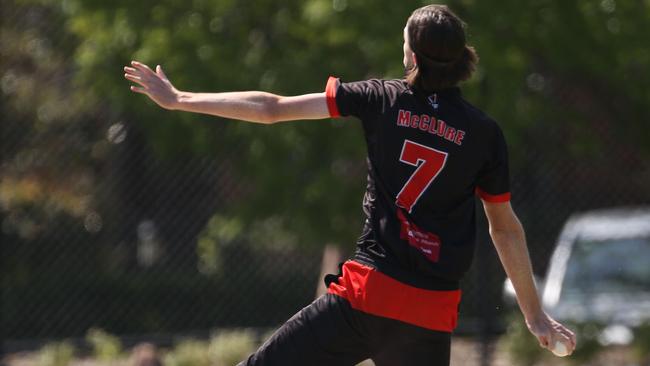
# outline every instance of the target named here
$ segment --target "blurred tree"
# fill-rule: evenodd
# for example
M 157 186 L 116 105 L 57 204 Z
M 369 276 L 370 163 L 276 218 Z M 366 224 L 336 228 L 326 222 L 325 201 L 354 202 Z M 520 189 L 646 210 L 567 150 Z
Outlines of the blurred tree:
M 3 239 L 10 238 L 9 252 L 22 259 L 10 262 L 12 284 L 25 284 L 38 266 L 57 266 L 72 272 L 80 267 L 116 269 L 135 265 L 136 243 L 148 243 L 162 253 L 140 252 L 143 264 L 160 257 L 209 271 L 225 257 L 216 247 L 230 241 L 270 246 L 319 246 L 334 242 L 350 250 L 361 225 L 361 195 L 365 182 L 364 143 L 359 124 L 351 120 L 301 122 L 265 127 L 198 115 L 165 111 L 129 91 L 120 69 L 132 59 L 161 65 L 179 89 L 198 91 L 260 89 L 282 94 L 295 94 L 322 90 L 330 72 L 346 81 L 375 77 L 401 77 L 402 28 L 409 13 L 427 1 L 274 0 L 110 1 L 96 0 L 0 0 L 2 19 L 0 37 L 0 87 L 2 92 L 0 198 Z M 464 86 L 465 97 L 497 119 L 506 132 L 511 150 L 515 199 L 528 226 L 533 252 L 544 244 L 571 211 L 599 206 L 650 202 L 649 181 L 650 132 L 647 108 L 650 98 L 650 57 L 644 31 L 650 24 L 648 2 L 535 0 L 530 2 L 457 0 L 447 2 L 469 25 L 469 40 L 482 56 L 478 74 Z M 538 220 L 544 213 L 554 217 Z M 59 252 L 63 242 L 68 250 Z
M 222 90 L 261 89 L 288 94 L 323 90 L 329 70 L 349 79 L 388 74 L 400 76 L 401 22 L 389 27 L 379 18 L 371 18 L 364 31 L 349 25 L 368 9 L 358 4 L 317 0 L 308 2 L 278 1 L 194 1 L 191 6 L 175 1 L 109 4 L 98 1 L 70 2 L 70 28 L 81 40 L 75 58 L 80 71 L 78 80 L 94 93 L 105 97 L 130 120 L 145 128 L 155 149 L 163 156 L 179 158 L 189 153 L 210 154 L 218 157 L 238 182 L 235 193 L 247 197 L 236 201 L 238 206 L 228 208 L 248 224 L 279 216 L 284 218 L 275 221 L 298 233 L 305 245 L 320 245 L 331 241 L 348 245 L 357 234 L 360 227 L 360 207 L 361 191 L 364 185 L 363 140 L 358 126 L 348 127 L 349 121 L 296 123 L 268 128 L 222 121 L 210 117 L 161 111 L 140 97 L 131 95 L 119 72 L 108 72 L 134 58 L 153 64 L 161 63 L 180 89 L 217 91 Z M 410 5 L 387 3 L 389 12 L 407 15 Z M 245 151 L 244 155 L 232 156 L 234 150 Z
M 470 38 L 481 54 L 481 70 L 477 87 L 469 89 L 470 98 L 499 120 L 505 130 L 511 149 L 514 197 L 528 230 L 534 257 L 544 258 L 537 270 L 543 271 L 549 254 L 549 234 L 556 233 L 565 218 L 574 211 L 616 205 L 637 205 L 650 202 L 650 192 L 646 183 L 650 177 L 650 135 L 647 106 L 650 101 L 650 75 L 643 71 L 650 63 L 650 53 L 642 30 L 650 25 L 649 4 L 609 0 L 589 2 L 541 1 L 528 2 L 524 5 L 516 1 L 484 2 L 467 0 L 456 2 L 458 11 L 470 25 Z M 545 212 L 553 212 L 552 217 L 542 218 Z
M 650 77 L 642 71 L 650 61 L 650 57 L 642 31 L 650 22 L 649 5 L 609 0 L 596 2 L 535 1 L 524 6 L 514 1 L 504 1 L 497 4 L 474 1 L 459 1 L 459 8 L 470 25 L 471 40 L 479 47 L 486 89 L 475 92 L 482 93 L 486 109 L 504 123 L 517 148 L 525 134 L 521 132 L 536 125 L 563 124 L 566 129 L 565 137 L 570 152 L 577 158 L 601 149 L 604 135 L 613 135 L 620 139 L 621 144 L 649 153 L 650 133 L 641 125 L 648 118 L 644 106 L 649 102 L 647 88 L 650 83 Z
M 91 237 L 101 230 L 102 222 L 94 197 L 97 192 L 97 175 L 105 161 L 110 148 L 102 133 L 104 117 L 111 116 L 110 110 L 99 109 L 73 82 L 75 71 L 68 57 L 76 46 L 76 41 L 69 33 L 56 31 L 65 20 L 64 15 L 55 7 L 37 2 L 22 2 L 2 1 L 0 5 L 3 16 L 0 31 L 0 82 L 2 102 L 1 130 L 0 211 L 2 222 L 2 234 L 6 240 L 5 253 L 18 254 L 2 268 L 8 273 L 14 270 L 27 276 L 29 266 L 47 266 L 60 264 L 80 247 L 63 254 L 56 247 L 72 230 L 82 236 Z M 69 222 L 68 233 L 59 230 L 62 222 Z M 75 263 L 80 266 L 92 266 L 94 261 Z M 43 254 L 39 259 L 33 255 L 37 251 Z M 20 245 L 23 243 L 41 243 L 38 245 Z M 84 250 L 93 251 L 89 246 L 83 246 Z
M 155 149 L 168 157 L 190 152 L 217 154 L 236 171 L 240 194 L 246 195 L 246 203 L 231 207 L 246 223 L 277 215 L 307 243 L 320 245 L 328 241 L 348 244 L 359 229 L 359 204 L 364 172 L 362 160 L 364 146 L 358 126 L 348 127 L 349 121 L 295 123 L 271 128 L 226 122 L 211 117 L 165 112 L 146 103 L 141 96 L 130 96 L 117 68 L 133 58 L 162 66 L 180 89 L 199 91 L 261 89 L 279 93 L 292 94 L 321 90 L 329 72 L 349 80 L 401 76 L 401 30 L 409 12 L 427 2 L 376 1 L 368 3 L 343 0 L 275 1 L 218 1 L 196 0 L 189 4 L 173 0 L 133 2 L 65 1 L 71 31 L 81 40 L 75 56 L 81 85 L 111 102 L 111 106 L 144 127 Z M 467 97 L 499 120 L 509 136 L 515 168 L 531 163 L 522 152 L 533 138 L 544 138 L 545 125 L 563 124 L 561 136 L 549 137 L 560 158 L 605 159 L 603 140 L 617 134 L 620 144 L 606 147 L 631 150 L 624 155 L 634 159 L 640 147 L 649 145 L 648 129 L 639 128 L 646 117 L 648 75 L 642 71 L 650 61 L 641 30 L 648 24 L 648 11 L 639 11 L 636 5 L 609 0 L 587 3 L 540 1 L 522 6 L 513 0 L 495 3 L 461 0 L 449 3 L 469 24 L 470 42 L 478 48 L 482 63 L 478 75 L 466 86 Z M 245 155 L 227 156 L 229 151 L 244 145 Z

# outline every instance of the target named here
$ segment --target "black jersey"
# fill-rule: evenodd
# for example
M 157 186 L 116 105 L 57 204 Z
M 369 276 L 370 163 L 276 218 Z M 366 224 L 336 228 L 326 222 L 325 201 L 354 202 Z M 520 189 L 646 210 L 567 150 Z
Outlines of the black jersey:
M 503 134 L 497 123 L 464 100 L 458 88 L 450 88 L 428 95 L 416 92 L 403 80 L 371 80 L 339 84 L 338 79 L 330 78 L 326 90 L 329 111 L 332 117 L 353 116 L 361 119 L 367 145 L 368 182 L 363 201 L 365 222 L 354 259 L 410 285 L 427 289 L 449 290 L 458 288 L 458 281 L 471 265 L 476 238 L 475 195 L 492 202 L 504 202 L 510 200 L 507 149 Z

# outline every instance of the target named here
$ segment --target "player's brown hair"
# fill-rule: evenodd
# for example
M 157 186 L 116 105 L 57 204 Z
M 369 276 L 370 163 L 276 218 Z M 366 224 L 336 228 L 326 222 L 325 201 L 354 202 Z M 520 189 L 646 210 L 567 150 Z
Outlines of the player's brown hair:
M 410 86 L 425 92 L 431 92 L 454 86 L 463 81 L 469 79 L 476 68 L 478 57 L 474 48 L 466 45 L 465 26 L 464 22 L 445 5 L 430 5 L 414 10 L 407 22 L 407 32 L 409 40 L 409 46 L 416 56 L 416 64 L 406 71 L 406 80 Z

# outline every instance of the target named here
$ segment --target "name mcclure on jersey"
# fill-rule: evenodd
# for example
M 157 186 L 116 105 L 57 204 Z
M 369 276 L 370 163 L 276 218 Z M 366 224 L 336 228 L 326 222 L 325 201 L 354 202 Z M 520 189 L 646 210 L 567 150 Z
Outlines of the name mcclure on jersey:
M 402 127 L 418 128 L 422 131 L 441 137 L 460 146 L 461 145 L 466 134 L 465 131 L 449 126 L 446 122 L 440 119 L 425 114 L 417 115 L 408 110 L 399 109 L 396 124 Z

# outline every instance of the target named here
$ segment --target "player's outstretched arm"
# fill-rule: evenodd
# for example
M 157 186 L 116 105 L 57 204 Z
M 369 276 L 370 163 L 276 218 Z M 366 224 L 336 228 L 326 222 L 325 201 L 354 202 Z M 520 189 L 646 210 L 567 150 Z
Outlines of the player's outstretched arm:
M 283 121 L 327 118 L 330 116 L 325 93 L 317 93 L 288 97 L 280 96 L 264 92 L 255 91 L 218 93 L 195 93 L 179 91 L 173 85 L 165 74 L 160 66 L 156 67 L 155 71 L 145 64 L 133 60 L 130 66 L 124 67 L 124 77 L 140 86 L 131 86 L 131 91 L 146 95 L 163 108 L 171 110 L 178 110 L 206 114 L 252 122 L 268 124 Z
M 514 212 L 509 202 L 501 203 L 494 203 L 483 201 L 484 209 L 489 222 L 490 234 L 503 266 L 515 289 L 519 306 L 524 316 L 528 327 L 532 334 L 536 336 L 541 346 L 553 350 L 557 342 L 562 343 L 570 355 L 575 348 L 575 337 L 574 333 L 546 314 L 542 309 L 534 280 L 523 227 Z

